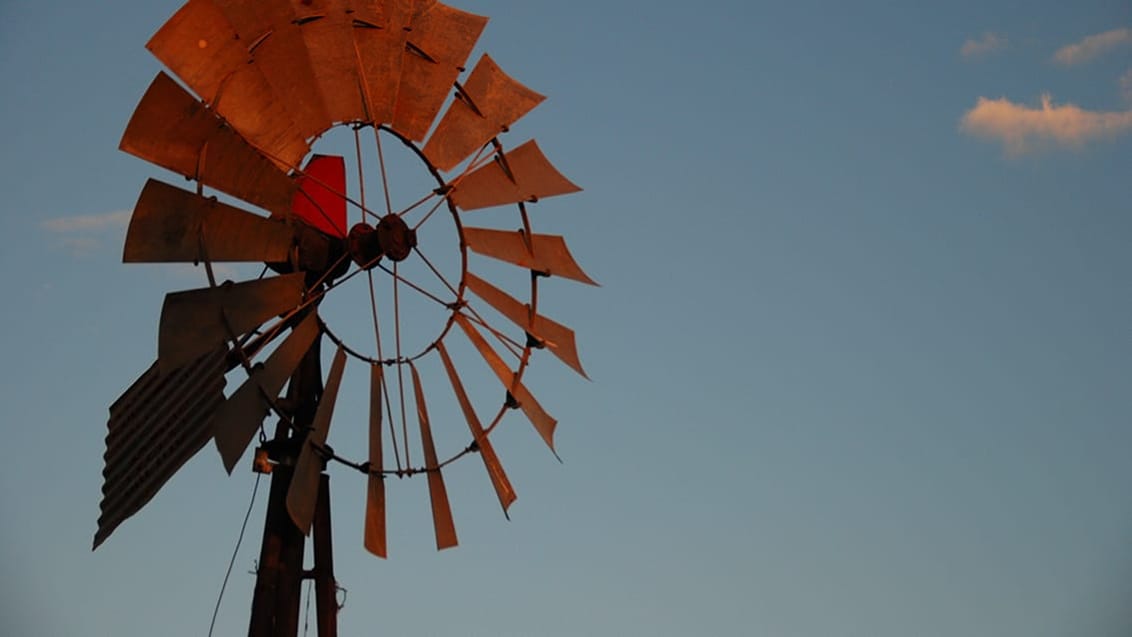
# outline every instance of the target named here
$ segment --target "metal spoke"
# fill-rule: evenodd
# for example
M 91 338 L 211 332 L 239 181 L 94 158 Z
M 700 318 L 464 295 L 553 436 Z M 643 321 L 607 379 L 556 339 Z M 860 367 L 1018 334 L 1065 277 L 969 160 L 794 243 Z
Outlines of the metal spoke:
M 399 297 L 399 278 L 397 274 L 398 263 L 394 262 L 393 272 L 394 308 L 395 335 L 396 347 L 398 383 L 399 387 L 401 419 L 406 465 L 411 466 L 408 442 L 406 407 L 404 388 L 403 367 L 401 363 L 402 357 Z
M 379 164 L 385 198 L 387 214 L 392 214 L 391 198 L 388 183 L 379 128 L 375 127 L 374 132 L 378 152 Z

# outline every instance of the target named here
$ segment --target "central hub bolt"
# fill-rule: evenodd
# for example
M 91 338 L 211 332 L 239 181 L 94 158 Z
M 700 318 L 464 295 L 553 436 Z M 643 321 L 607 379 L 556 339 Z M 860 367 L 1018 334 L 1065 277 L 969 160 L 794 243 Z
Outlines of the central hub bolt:
M 388 214 L 380 220 L 376 228 L 365 223 L 359 223 L 353 226 L 348 233 L 347 244 L 352 260 L 361 267 L 368 269 L 375 267 L 382 257 L 386 257 L 396 262 L 405 260 L 417 244 L 416 234 L 398 214 Z

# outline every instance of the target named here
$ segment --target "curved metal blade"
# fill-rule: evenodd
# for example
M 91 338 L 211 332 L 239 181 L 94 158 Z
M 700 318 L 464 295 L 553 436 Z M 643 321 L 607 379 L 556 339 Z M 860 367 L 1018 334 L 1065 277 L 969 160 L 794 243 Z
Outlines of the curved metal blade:
M 557 421 L 549 415 L 545 411 L 529 391 L 519 382 L 508 366 L 464 315 L 457 313 L 453 317 L 504 386 L 519 403 L 519 406 L 547 445 L 554 452 L 553 436 Z
M 439 170 L 450 170 L 543 101 L 546 97 L 533 91 L 505 74 L 489 56 L 483 55 L 464 85 L 462 97 L 453 102 L 422 151 Z
M 305 290 L 305 274 L 300 272 L 291 274 L 239 283 L 227 282 L 218 286 L 171 293 L 166 296 L 161 315 L 159 330 L 159 365 L 163 371 L 175 369 L 233 338 L 240 337 L 270 319 L 298 306 Z
M 317 317 L 313 313 L 296 326 L 284 342 L 270 355 L 265 363 L 255 366 L 251 375 L 220 407 L 212 420 L 211 426 L 217 448 L 227 472 L 231 472 L 251 441 L 270 409 L 271 403 L 278 395 L 319 333 Z
M 207 443 L 211 433 L 209 421 L 223 400 L 226 348 L 219 348 L 184 366 L 166 373 L 160 371 L 156 362 L 132 384 L 110 408 L 104 459 L 101 511 L 93 544 L 97 549 L 124 520 L 140 510 L 179 469 Z
M 286 105 L 299 132 L 308 140 L 329 129 L 333 122 L 327 113 L 319 86 L 296 14 L 290 2 L 264 2 L 260 0 L 211 0 L 225 16 L 243 43 L 247 45 L 250 62 L 260 70 L 278 100 Z
M 120 144 L 122 150 L 275 213 L 284 215 L 288 213 L 296 186 L 287 175 L 250 145 L 221 119 L 164 73 L 159 73 L 145 94 L 131 118 Z
M 292 3 L 312 68 L 317 69 L 316 80 L 328 118 L 332 121 L 341 123 L 367 120 L 362 92 L 358 66 L 359 61 L 354 42 L 354 23 L 352 3 L 345 0 L 300 0 Z
M 275 163 L 286 171 L 297 165 L 309 150 L 305 134 L 295 125 L 284 101 L 276 98 L 270 85 L 257 66 L 249 63 L 248 43 L 241 40 L 223 13 L 211 0 L 190 0 L 148 41 L 147 48 L 204 101 L 208 103 L 246 139 L 266 152 Z
M 531 234 L 529 239 L 523 231 L 505 231 L 480 228 L 464 227 L 464 238 L 468 248 L 482 255 L 497 259 L 547 275 L 560 276 L 592 285 L 598 285 L 579 266 L 569 251 L 563 237 L 556 235 Z
M 382 558 L 387 558 L 385 487 L 383 476 L 382 421 L 382 391 L 383 377 L 381 364 L 372 364 L 371 373 L 369 428 L 369 470 L 365 516 L 364 547 L 371 553 Z
M 434 446 L 428 413 L 418 372 L 414 364 L 410 360 L 409 365 L 411 372 L 420 429 L 425 465 L 427 470 L 428 482 L 437 548 L 439 550 L 456 546 L 458 542 L 445 485 Z
M 331 423 L 336 400 L 346 361 L 346 351 L 339 347 L 333 360 L 317 409 L 311 429 L 302 444 L 302 449 L 297 460 L 286 500 L 287 509 L 293 522 L 305 535 L 309 535 L 315 512 L 319 490 L 319 477 L 323 468 L 323 461 L 317 449 L 322 447 L 325 443 Z
M 531 312 L 530 306 L 520 302 L 506 293 L 468 271 L 465 276 L 465 281 L 468 288 L 497 311 L 543 343 L 553 355 L 584 377 L 588 379 L 579 359 L 573 330 L 539 314 Z
M 173 186 L 151 178 L 143 189 L 131 218 L 125 242 L 123 262 L 198 262 L 207 260 L 219 262 L 281 262 L 287 259 L 293 239 L 293 230 L 280 220 L 268 219 Z
M 415 141 L 423 141 L 488 20 L 484 17 L 465 12 L 437 2 L 419 12 L 412 20 L 408 41 L 410 46 L 404 60 L 393 119 L 393 128 L 403 135 Z
M 439 341 L 437 347 L 456 396 L 492 483 L 505 515 L 509 507 L 517 498 L 514 490 L 469 400 L 445 346 Z
M 460 180 L 451 195 L 453 202 L 464 211 L 515 203 L 535 201 L 541 198 L 577 192 L 582 190 L 559 173 L 544 155 L 533 139 L 504 155 L 506 162 L 495 161 L 480 168 Z
M 402 80 L 403 66 L 413 7 L 413 0 L 359 0 L 355 5 L 353 36 L 357 54 L 359 78 L 369 119 L 376 124 L 392 121 L 399 85 Z

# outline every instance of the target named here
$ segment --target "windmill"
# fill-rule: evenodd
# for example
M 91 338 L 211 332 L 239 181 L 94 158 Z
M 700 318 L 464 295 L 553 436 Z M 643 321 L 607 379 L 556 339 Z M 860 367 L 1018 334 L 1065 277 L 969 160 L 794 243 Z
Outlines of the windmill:
M 538 312 L 540 280 L 554 276 L 595 284 L 575 262 L 562 237 L 533 232 L 529 203 L 580 190 L 554 168 L 533 139 L 508 149 L 501 138 L 510 126 L 545 99 L 509 76 L 485 53 L 468 72 L 464 67 L 488 19 L 434 1 L 420 0 L 189 0 L 146 45 L 169 70 L 156 75 L 128 123 L 120 148 L 196 183 L 191 191 L 151 178 L 141 191 L 127 232 L 123 260 L 128 263 L 190 263 L 203 266 L 209 285 L 166 295 L 159 326 L 157 359 L 110 407 L 96 550 L 126 518 L 136 514 L 186 462 L 205 447 L 214 445 L 230 474 L 253 447 L 252 468 L 272 476 L 249 635 L 294 635 L 297 630 L 301 581 L 315 579 L 320 635 L 336 633 L 328 465 L 354 470 L 367 481 L 364 544 L 369 553 L 386 557 L 385 477 L 425 477 L 438 550 L 458 544 L 442 469 L 458 459 L 478 454 L 505 514 L 517 497 L 490 440 L 505 415 L 520 410 L 552 452 L 555 422 L 522 381 L 536 350 L 545 350 L 584 377 L 572 330 Z M 334 450 L 329 436 L 336 402 L 346 368 L 361 368 L 368 375 L 368 450 Z M 391 144 L 406 150 L 433 184 L 404 207 L 392 205 L 385 150 Z M 320 312 L 324 300 L 347 294 L 372 315 L 373 340 L 363 346 L 339 335 Z M 438 454 L 426 396 L 441 392 L 458 406 L 469 443 L 446 455 Z M 444 316 L 437 334 L 414 347 L 402 340 L 402 298 L 421 298 Z M 499 381 L 497 411 L 485 411 L 468 392 L 454 339 Z M 312 153 L 312 147 L 333 128 L 354 135 L 357 195 L 347 188 L 346 157 Z M 494 262 L 525 272 L 526 301 L 476 273 Z M 367 199 L 362 139 L 373 135 L 384 197 Z M 237 282 L 217 280 L 220 263 L 263 263 L 262 275 Z M 509 228 L 477 223 L 477 211 L 500 207 L 513 209 Z M 429 243 L 428 228 L 445 223 L 458 239 L 452 246 Z M 457 274 L 446 276 L 428 253 L 451 248 Z M 314 569 L 302 571 L 306 537 L 313 531 Z M 420 368 L 431 361 L 441 380 L 426 388 Z M 335 348 L 324 377 L 321 351 L 327 343 Z M 242 379 L 226 394 L 226 375 Z M 270 414 L 277 420 L 273 436 L 264 424 Z

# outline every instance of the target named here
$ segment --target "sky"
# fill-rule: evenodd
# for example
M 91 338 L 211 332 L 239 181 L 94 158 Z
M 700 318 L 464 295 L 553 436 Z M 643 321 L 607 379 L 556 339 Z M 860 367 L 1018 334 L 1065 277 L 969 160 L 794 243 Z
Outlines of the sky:
M 585 191 L 532 205 L 535 230 L 562 235 L 599 288 L 551 278 L 540 291 L 540 308 L 575 331 L 589 380 L 538 354 L 526 384 L 558 422 L 556 461 L 520 414 L 510 414 L 492 437 L 519 497 L 505 520 L 478 460 L 465 459 L 445 474 L 461 546 L 436 552 L 423 480 L 389 481 L 389 559 L 377 560 L 362 549 L 363 477 L 332 468 L 336 577 L 346 591 L 339 621 L 342 635 L 753 635 L 777 637 L 1124 637 L 1132 633 L 1132 391 L 1132 209 L 1132 6 L 1124 2 L 714 2 L 700 3 L 463 1 L 453 5 L 491 18 L 477 48 L 548 99 L 502 138 L 509 149 L 533 136 L 556 166 Z M 0 634 L 204 636 L 256 481 L 245 460 L 230 477 L 208 446 L 96 552 L 89 550 L 98 514 L 107 408 L 154 359 L 163 294 L 207 285 L 201 268 L 120 263 L 126 224 L 141 187 L 151 176 L 182 185 L 178 176 L 116 150 L 129 116 L 160 66 L 143 45 L 180 4 L 171 0 L 0 0 L 0 188 L 4 193 L 0 262 L 14 291 L 3 308 L 0 497 Z M 267 490 L 262 484 L 217 619 L 216 635 L 245 632 Z M 364 367 L 348 366 L 329 442 L 345 456 L 364 455 Z M 439 405 L 433 419 L 439 442 L 456 449 L 467 429 Z M 341 301 L 344 330 L 368 310 L 363 292 Z M 470 389 L 498 393 L 498 383 L 468 365 Z M 439 404 L 444 386 L 425 383 Z

